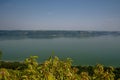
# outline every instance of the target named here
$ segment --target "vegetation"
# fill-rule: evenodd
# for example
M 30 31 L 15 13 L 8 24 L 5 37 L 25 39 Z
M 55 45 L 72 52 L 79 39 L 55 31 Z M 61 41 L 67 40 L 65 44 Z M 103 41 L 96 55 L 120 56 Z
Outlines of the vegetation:
M 1 62 L 0 71 L 0 80 L 120 80 L 120 68 L 106 67 L 100 64 L 98 64 L 95 66 L 81 67 L 83 66 L 72 66 L 72 60 L 69 58 L 68 58 L 65 60 L 59 60 L 59 58 L 55 56 L 56 57 L 51 57 L 43 63 L 42 64 L 38 64 L 37 60 L 35 60 L 39 57 L 35 56 L 32 56 L 28 58 L 23 62 L 21 63 L 16 62 L 11 64 L 10 62 Z M 4 65 L 7 64 L 9 65 Z
M 0 61 L 2 57 L 2 51 L 0 49 Z

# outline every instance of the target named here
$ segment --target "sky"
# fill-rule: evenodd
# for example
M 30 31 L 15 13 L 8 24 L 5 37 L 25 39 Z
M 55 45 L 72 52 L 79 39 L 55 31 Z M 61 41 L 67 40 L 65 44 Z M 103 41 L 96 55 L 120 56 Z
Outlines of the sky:
M 0 30 L 88 30 L 107 31 L 120 31 L 120 0 L 0 0 Z

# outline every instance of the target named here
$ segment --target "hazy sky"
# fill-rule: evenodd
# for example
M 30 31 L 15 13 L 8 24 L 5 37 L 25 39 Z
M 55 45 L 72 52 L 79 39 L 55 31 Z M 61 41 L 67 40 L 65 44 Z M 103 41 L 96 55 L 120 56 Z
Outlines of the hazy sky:
M 0 0 L 0 30 L 41 30 L 99 30 L 116 31 L 120 31 L 120 0 Z

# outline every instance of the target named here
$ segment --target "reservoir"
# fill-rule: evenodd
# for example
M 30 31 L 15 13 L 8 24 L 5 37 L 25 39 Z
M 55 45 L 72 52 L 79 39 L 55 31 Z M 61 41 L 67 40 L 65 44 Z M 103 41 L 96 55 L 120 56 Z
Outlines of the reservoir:
M 51 56 L 57 56 L 62 60 L 67 59 L 65 58 L 70 58 L 74 61 L 72 63 L 75 65 L 94 65 L 99 63 L 105 65 L 110 66 L 120 66 L 120 36 L 107 35 L 97 36 L 75 37 L 58 37 L 55 35 L 53 35 L 51 39 L 51 37 L 33 38 L 34 37 L 29 38 L 24 36 L 23 38 L 22 38 L 18 36 L 4 36 L 0 37 L 0 49 L 3 53 L 2 56 L 2 60 L 9 61 L 22 61 L 26 58 L 30 56 L 39 56 L 39 58 L 37 59 L 39 63 L 41 63 L 47 59 Z

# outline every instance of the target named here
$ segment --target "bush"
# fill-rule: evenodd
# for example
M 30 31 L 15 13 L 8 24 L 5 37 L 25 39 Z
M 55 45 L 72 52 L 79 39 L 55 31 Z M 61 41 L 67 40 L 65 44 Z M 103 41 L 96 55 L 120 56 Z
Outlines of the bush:
M 115 69 L 113 67 L 109 67 L 105 69 L 103 65 L 99 64 L 95 65 L 97 66 L 89 67 L 91 66 L 87 67 L 84 67 L 84 69 L 81 69 L 81 67 L 78 67 L 72 66 L 72 60 L 69 58 L 68 58 L 65 60 L 59 60 L 59 58 L 57 56 L 51 57 L 43 63 L 44 64 L 39 65 L 36 59 L 39 57 L 36 56 L 32 56 L 26 59 L 25 60 L 22 64 L 25 64 L 26 67 L 24 69 L 20 69 L 18 68 L 14 69 L 0 68 L 0 80 L 118 80 L 116 79 L 120 80 L 117 78 L 115 78 L 115 74 L 113 73 Z M 18 66 L 19 67 L 22 65 Z M 16 64 L 18 64 L 17 62 Z

